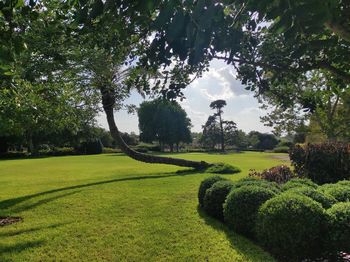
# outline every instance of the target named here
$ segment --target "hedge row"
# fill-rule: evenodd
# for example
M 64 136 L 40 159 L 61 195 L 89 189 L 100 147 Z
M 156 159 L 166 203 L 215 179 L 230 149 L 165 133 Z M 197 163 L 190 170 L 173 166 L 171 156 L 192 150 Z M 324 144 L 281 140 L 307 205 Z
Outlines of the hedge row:
M 282 185 L 254 177 L 245 178 L 237 182 L 233 182 L 219 176 L 213 176 L 202 181 L 198 195 L 200 205 L 208 215 L 224 221 L 231 229 L 252 239 L 257 241 L 277 258 L 283 261 L 300 261 L 304 259 L 311 259 L 322 258 L 333 259 L 342 252 L 350 253 L 350 181 L 342 181 L 335 184 L 327 184 L 319 186 L 308 179 L 293 179 Z

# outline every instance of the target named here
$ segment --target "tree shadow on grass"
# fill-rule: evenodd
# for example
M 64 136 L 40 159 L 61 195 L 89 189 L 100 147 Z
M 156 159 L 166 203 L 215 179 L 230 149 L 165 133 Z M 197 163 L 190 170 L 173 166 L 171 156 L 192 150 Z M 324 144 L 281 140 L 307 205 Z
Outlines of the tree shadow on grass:
M 225 233 L 230 242 L 232 247 L 238 252 L 248 261 L 277 261 L 274 258 L 261 248 L 257 246 L 254 242 L 236 233 L 231 230 L 224 224 L 220 221 L 210 217 L 206 215 L 204 211 L 198 206 L 197 209 L 199 216 L 204 220 L 206 224 L 210 226 L 216 230 Z
M 28 241 L 11 245 L 4 245 L 0 246 L 0 257 L 6 253 L 18 253 L 28 249 L 31 248 L 37 247 L 43 244 L 45 242 L 40 240 L 38 241 Z
M 183 170 L 180 170 L 176 172 L 161 173 L 161 174 L 143 176 L 131 177 L 113 179 L 83 184 L 50 190 L 33 194 L 5 200 L 0 201 L 0 210 L 3 212 L 9 211 L 10 208 L 12 212 L 19 212 L 31 209 L 54 200 L 80 192 L 76 191 L 72 192 L 61 195 L 50 197 L 40 200 L 35 203 L 30 204 L 21 206 L 14 208 L 15 206 L 32 199 L 38 197 L 45 196 L 51 194 L 72 190 L 85 188 L 95 186 L 126 181 L 131 181 L 153 179 L 157 179 L 173 177 L 184 176 L 202 173 L 202 171 L 191 169 L 187 169 Z
M 23 234 L 31 233 L 46 229 L 51 229 L 60 227 L 71 223 L 72 222 L 68 222 L 64 223 L 57 223 L 47 226 L 41 226 L 30 228 L 22 229 L 18 230 L 14 230 L 6 232 L 0 232 L 0 237 L 10 237 L 17 236 Z

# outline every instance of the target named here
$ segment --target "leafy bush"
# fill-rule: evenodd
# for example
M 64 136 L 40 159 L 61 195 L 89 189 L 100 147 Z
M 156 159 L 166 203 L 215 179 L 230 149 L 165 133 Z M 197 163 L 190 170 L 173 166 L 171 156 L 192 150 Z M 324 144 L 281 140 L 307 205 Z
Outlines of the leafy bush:
M 121 151 L 120 149 L 105 147 L 103 147 L 103 151 L 101 151 L 105 154 L 116 153 L 120 153 Z
M 265 188 L 270 190 L 276 193 L 279 193 L 280 191 L 279 185 L 277 183 L 273 182 L 269 182 L 265 180 L 255 177 L 248 177 L 237 181 L 233 183 L 233 188 L 236 189 L 240 188 L 244 186 L 257 186 Z
M 309 258 L 319 256 L 322 249 L 322 244 L 321 239 L 324 229 L 326 218 L 325 212 L 320 204 L 307 197 L 296 194 L 289 194 L 285 193 L 269 200 L 261 206 L 258 213 L 257 226 L 257 234 L 259 242 L 273 254 L 283 261 L 300 261 L 305 258 Z
M 223 205 L 232 187 L 233 183 L 230 181 L 219 181 L 217 182 L 216 182 L 208 189 L 206 191 L 203 202 L 203 207 L 207 214 L 221 220 L 223 220 Z
M 259 207 L 266 201 L 276 195 L 274 192 L 266 188 L 260 187 L 256 185 L 254 186 L 244 186 L 237 189 L 233 189 L 227 197 L 227 199 L 224 205 L 224 218 L 225 222 L 237 232 L 247 236 L 254 237 L 255 235 L 255 225 Z
M 202 208 L 203 207 L 204 195 L 205 197 L 206 190 L 210 188 L 215 183 L 222 180 L 228 180 L 224 178 L 219 176 L 212 176 L 207 178 L 202 181 L 199 188 L 198 195 L 199 204 Z
M 43 149 L 39 150 L 39 155 L 44 156 L 61 156 L 72 155 L 76 155 L 77 153 L 75 149 L 71 147 L 54 147 L 56 148 L 48 149 Z
M 350 187 L 350 180 L 342 180 L 338 182 L 337 183 L 337 184 L 342 185 L 349 187 Z
M 342 143 L 324 143 L 322 144 L 309 144 L 305 146 L 298 145 L 292 148 L 290 152 L 290 159 L 298 175 L 308 177 L 318 184 L 331 183 L 346 179 L 350 179 L 350 144 Z
M 207 174 L 208 173 L 225 174 L 232 174 L 241 172 L 241 169 L 237 167 L 224 163 L 215 163 L 215 164 L 206 169 Z
M 350 201 L 350 187 L 346 185 L 336 183 L 338 184 L 325 184 L 319 187 L 318 190 L 319 191 L 332 196 L 333 197 L 338 201 L 341 202 L 345 202 Z
M 333 197 L 331 196 L 316 190 L 316 189 L 305 186 L 300 186 L 302 187 L 294 187 L 286 191 L 286 193 L 291 193 L 303 195 L 308 197 L 321 204 L 325 209 L 329 208 L 338 201 Z
M 80 152 L 78 153 L 87 154 L 101 154 L 103 150 L 103 147 L 101 141 L 98 139 L 93 140 L 87 141 L 82 143 L 78 150 Z
M 141 143 L 133 147 L 134 149 L 135 150 L 139 152 L 146 153 L 149 151 L 156 152 L 160 152 L 161 150 L 159 145 L 153 144 L 143 143 Z
M 308 179 L 295 178 L 290 180 L 282 186 L 282 190 L 284 191 L 288 190 L 292 188 L 296 188 L 304 186 L 305 187 L 309 187 L 315 189 L 319 186 L 318 185 L 314 183 L 309 179 Z
M 268 181 L 275 182 L 279 184 L 285 183 L 291 179 L 295 176 L 288 166 L 282 165 L 280 166 L 276 166 L 258 173 L 257 171 L 253 170 L 250 171 L 249 176 L 254 177 L 256 177 L 264 179 Z
M 328 218 L 328 225 L 329 243 L 326 243 L 326 246 L 330 248 L 334 253 L 342 251 L 350 254 L 350 203 L 338 203 L 327 210 Z
M 273 150 L 274 153 L 289 153 L 290 148 L 287 146 L 278 146 L 280 147 L 275 147 Z

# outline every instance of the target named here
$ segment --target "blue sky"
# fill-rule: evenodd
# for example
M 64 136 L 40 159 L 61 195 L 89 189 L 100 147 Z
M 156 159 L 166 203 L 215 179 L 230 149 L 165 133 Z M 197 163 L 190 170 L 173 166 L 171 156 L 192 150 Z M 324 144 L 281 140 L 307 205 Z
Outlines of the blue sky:
M 226 99 L 227 105 L 224 109 L 224 119 L 236 122 L 238 128 L 248 132 L 254 130 L 262 132 L 270 132 L 271 128 L 265 126 L 260 121 L 260 116 L 266 115 L 266 111 L 260 109 L 256 98 L 253 97 L 253 93 L 245 90 L 243 85 L 235 77 L 235 72 L 233 67 L 228 65 L 221 61 L 215 60 L 211 62 L 209 71 L 204 73 L 202 78 L 197 79 L 188 86 L 184 92 L 186 99 L 180 102 L 181 106 L 185 109 L 192 122 L 192 131 L 196 132 L 200 132 L 202 126 L 213 111 L 209 108 L 209 104 L 213 101 L 219 99 Z M 139 133 L 138 126 L 138 120 L 137 115 L 127 114 L 127 111 L 120 111 L 115 114 L 117 124 L 120 130 L 124 132 L 132 132 Z M 141 96 L 134 91 L 125 103 L 138 105 L 144 100 Z M 97 120 L 100 126 L 108 129 L 104 114 L 101 114 Z

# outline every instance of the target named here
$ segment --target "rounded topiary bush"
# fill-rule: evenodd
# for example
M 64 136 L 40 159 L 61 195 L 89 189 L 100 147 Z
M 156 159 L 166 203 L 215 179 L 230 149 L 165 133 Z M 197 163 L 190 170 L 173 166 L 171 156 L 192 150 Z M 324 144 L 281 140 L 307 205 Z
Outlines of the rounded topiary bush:
M 325 245 L 328 247 L 335 253 L 341 251 L 346 253 L 350 253 L 350 202 L 346 203 L 338 203 L 334 205 L 329 209 L 327 210 L 328 218 L 328 226 L 329 242 Z
M 339 202 L 346 202 L 350 201 L 350 187 L 346 185 L 340 184 L 336 183 L 338 184 L 325 184 L 319 187 L 317 191 L 322 192 L 329 195 L 333 197 Z
M 276 193 L 278 193 L 280 192 L 280 188 L 278 184 L 274 182 L 270 182 L 259 178 L 253 177 L 249 177 L 236 181 L 238 182 L 234 182 L 233 187 L 233 189 L 237 189 L 242 187 L 245 186 L 257 186 L 265 188 L 270 190 Z
M 308 187 L 316 189 L 319 186 L 310 180 L 310 179 L 295 178 L 290 180 L 282 186 L 282 190 L 284 191 L 288 190 L 292 188 L 301 187 L 301 186 Z
M 208 189 L 207 189 L 205 194 L 203 204 L 203 208 L 206 212 L 209 215 L 218 219 L 223 220 L 223 205 L 232 187 L 233 183 L 230 181 L 219 181 L 215 183 Z
M 333 197 L 322 192 L 316 190 L 316 189 L 305 186 L 300 186 L 302 187 L 294 187 L 284 192 L 289 193 L 293 193 L 303 195 L 308 197 L 321 204 L 323 208 L 327 209 L 337 202 L 337 200 Z
M 237 232 L 253 238 L 255 237 L 255 225 L 259 207 L 266 201 L 277 194 L 269 189 L 255 185 L 251 185 L 249 186 L 243 186 L 237 189 L 232 189 L 225 202 L 223 211 L 224 215 L 224 220 L 231 228 Z
M 326 219 L 326 215 L 324 210 L 320 204 L 306 196 L 290 193 L 284 193 L 269 200 L 260 207 L 257 220 L 257 235 L 259 242 L 277 257 L 283 261 L 300 261 L 305 258 L 309 258 L 319 256 L 322 249 L 322 236 Z
M 203 202 L 206 191 L 208 189 L 215 183 L 222 180 L 228 180 L 224 178 L 219 176 L 210 176 L 202 181 L 199 188 L 198 195 L 199 204 L 202 208 L 203 206 Z
M 337 184 L 342 185 L 349 187 L 350 187 L 350 180 L 342 180 L 338 182 L 337 183 Z

